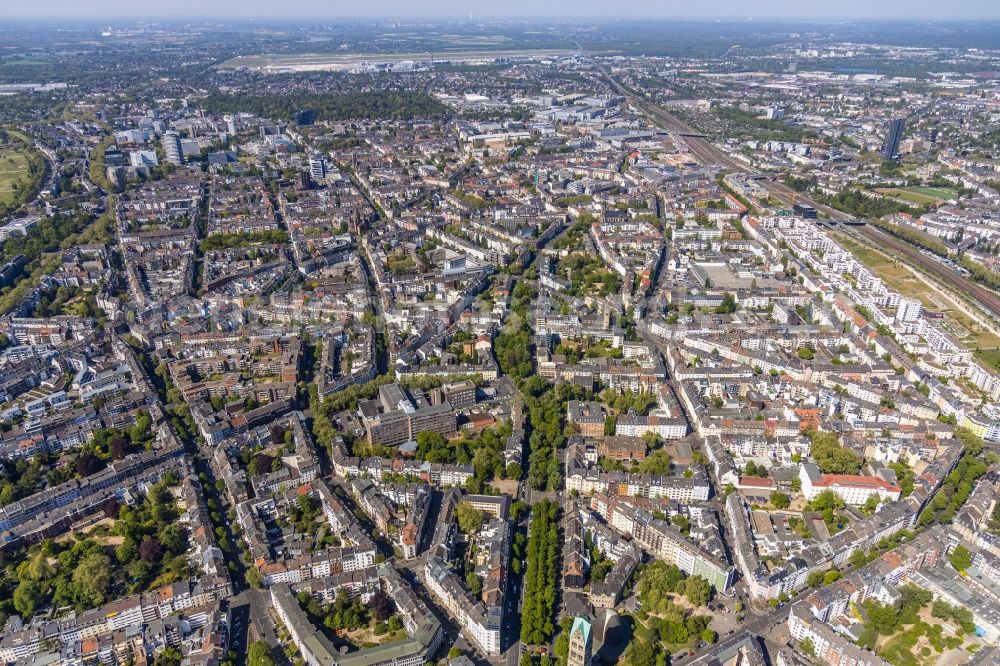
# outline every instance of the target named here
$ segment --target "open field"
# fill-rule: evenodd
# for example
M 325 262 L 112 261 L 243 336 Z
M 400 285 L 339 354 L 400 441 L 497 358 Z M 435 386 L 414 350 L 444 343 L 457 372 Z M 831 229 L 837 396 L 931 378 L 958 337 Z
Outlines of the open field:
M 949 200 L 954 198 L 957 196 L 957 192 L 950 188 L 915 186 L 904 188 L 903 189 L 907 191 L 923 194 L 927 196 L 936 197 L 945 200 Z
M 939 205 L 955 198 L 958 194 L 953 191 L 941 188 L 937 188 L 914 186 L 913 187 L 895 188 L 880 188 L 875 191 L 888 197 L 890 197 L 905 203 L 910 203 L 920 205 Z
M 364 64 L 391 63 L 406 61 L 428 62 L 459 61 L 471 61 L 501 58 L 518 59 L 556 57 L 578 55 L 577 51 L 570 49 L 484 49 L 480 50 L 451 50 L 387 54 L 328 54 L 272 55 L 264 54 L 249 56 L 238 56 L 222 63 L 219 67 L 224 69 L 245 68 L 273 71 L 335 71 Z
M 0 148 L 0 205 L 12 203 L 17 198 L 15 194 L 15 187 L 27 185 L 31 179 L 28 170 L 29 159 L 28 154 L 25 150 L 16 148 Z
M 1000 372 L 1000 349 L 995 349 L 991 350 L 983 350 L 975 355 L 984 365 Z
M 31 137 L 16 129 L 8 126 L 3 128 L 7 135 L 11 141 L 19 141 L 29 145 L 32 141 Z
M 878 251 L 864 246 L 841 234 L 836 234 L 836 240 L 866 266 L 885 281 L 890 288 L 909 298 L 917 298 L 927 309 L 942 312 L 945 316 L 943 327 L 963 343 L 974 350 L 975 355 L 985 363 L 992 365 L 1000 360 L 1000 335 L 977 322 L 963 311 L 962 306 L 949 294 L 917 277 L 908 266 Z

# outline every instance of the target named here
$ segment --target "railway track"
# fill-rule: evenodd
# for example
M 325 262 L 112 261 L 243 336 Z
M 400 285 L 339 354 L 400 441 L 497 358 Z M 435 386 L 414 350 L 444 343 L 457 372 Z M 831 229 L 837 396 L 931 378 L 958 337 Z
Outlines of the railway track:
M 992 319 L 1000 322 L 1000 297 L 997 293 L 955 273 L 946 266 L 926 256 L 913 246 L 906 242 L 866 225 L 847 232 L 857 240 L 884 252 L 887 248 L 904 256 L 921 269 L 941 282 L 972 298 Z M 643 99 L 640 95 L 622 85 L 604 67 L 599 65 L 600 70 L 618 93 L 627 97 L 632 104 L 665 129 L 671 132 L 693 134 L 694 130 L 677 118 Z M 683 139 L 687 147 L 702 163 L 719 165 L 752 176 L 761 174 L 715 146 L 708 139 L 691 136 Z M 763 178 L 760 182 L 768 191 L 792 203 L 799 203 L 811 206 L 834 222 L 852 219 L 850 215 L 826 205 L 821 204 L 781 183 Z M 837 230 L 847 230 L 847 225 L 840 225 Z
M 838 221 L 854 219 L 849 215 L 831 207 L 817 202 L 809 197 L 779 182 L 768 180 L 761 181 L 762 186 L 770 192 L 789 201 L 789 203 L 802 203 L 811 206 L 821 213 L 826 214 L 830 219 Z
M 826 226 L 832 230 L 842 233 L 861 243 L 865 244 L 891 256 L 897 253 L 905 258 L 918 268 L 959 293 L 969 296 L 991 319 L 1000 322 L 1000 295 L 950 270 L 945 266 L 924 254 L 909 244 L 871 226 L 848 227 L 843 225 L 835 226 L 828 222 Z
M 942 282 L 969 296 L 994 319 L 1000 321 L 1000 295 L 956 273 L 927 256 L 907 243 L 870 226 L 857 228 L 856 233 L 862 235 L 877 248 L 884 250 L 888 248 L 903 255 L 912 262 Z

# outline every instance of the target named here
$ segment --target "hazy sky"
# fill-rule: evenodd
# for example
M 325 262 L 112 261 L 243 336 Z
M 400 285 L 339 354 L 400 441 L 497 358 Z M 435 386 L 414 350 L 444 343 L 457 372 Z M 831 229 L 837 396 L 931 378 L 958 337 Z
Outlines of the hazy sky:
M 293 0 L 286 2 L 271 0 L 170 0 L 158 3 L 138 3 L 133 0 L 43 0 L 39 2 L 19 2 L 15 0 L 0 0 L 0 18 L 35 16 L 55 17 L 196 16 L 233 17 L 237 16 L 318 17 L 399 16 L 480 16 L 569 17 L 618 17 L 707 18 L 711 17 L 798 18 L 954 18 L 1000 18 L 1000 0 L 624 0 L 364 0 Z

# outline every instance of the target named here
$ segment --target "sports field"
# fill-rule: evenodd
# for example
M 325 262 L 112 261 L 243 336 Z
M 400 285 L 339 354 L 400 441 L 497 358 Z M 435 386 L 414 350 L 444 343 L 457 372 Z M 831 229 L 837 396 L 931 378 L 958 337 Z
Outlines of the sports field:
M 944 188 L 917 186 L 913 186 L 911 187 L 903 188 L 905 190 L 928 196 L 935 197 L 945 200 L 949 200 L 955 198 L 957 195 L 957 191 L 950 188 Z
M 918 186 L 912 186 L 901 188 L 880 188 L 874 191 L 905 203 L 921 205 L 940 205 L 957 197 L 957 192 L 949 189 Z

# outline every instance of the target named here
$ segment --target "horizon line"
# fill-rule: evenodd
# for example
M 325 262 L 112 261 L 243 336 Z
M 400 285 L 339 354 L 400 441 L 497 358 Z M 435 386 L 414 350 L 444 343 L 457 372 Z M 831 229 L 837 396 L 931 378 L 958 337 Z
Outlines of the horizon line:
M 666 22 L 740 22 L 744 23 L 765 22 L 791 23 L 798 22 L 836 23 L 853 22 L 913 23 L 918 22 L 967 23 L 985 21 L 1000 22 L 1000 15 L 951 17 L 936 15 L 911 16 L 903 18 L 891 15 L 815 16 L 796 16 L 763 14 L 753 15 L 728 14 L 683 16 L 656 14 L 632 14 L 625 16 L 616 14 L 592 13 L 569 17 L 564 14 L 538 14 L 534 15 L 512 14 L 414 14 L 305 14 L 298 15 L 260 14 L 237 15 L 231 14 L 170 14 L 148 13 L 91 15 L 63 13 L 59 15 L 9 15 L 0 19 L 0 25 L 14 21 L 32 20 L 53 22 L 84 21 L 104 22 L 109 21 L 184 20 L 248 22 L 265 21 L 299 22 L 353 20 L 383 21 L 416 21 L 456 20 L 468 22 L 501 20 L 530 21 L 557 21 L 561 23 L 600 21 L 623 23 L 640 20 L 656 20 Z

